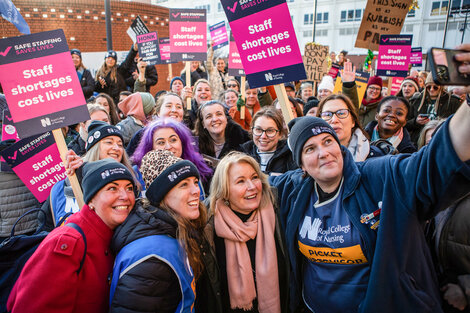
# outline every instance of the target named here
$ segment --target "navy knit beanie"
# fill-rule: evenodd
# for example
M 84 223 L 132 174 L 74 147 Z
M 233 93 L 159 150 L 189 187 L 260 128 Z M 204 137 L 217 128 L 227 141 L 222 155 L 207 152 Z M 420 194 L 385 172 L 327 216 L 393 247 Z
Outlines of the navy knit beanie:
M 174 81 L 178 80 L 182 82 L 182 83 L 184 87 L 185 83 L 181 77 L 177 76 L 175 77 L 173 77 L 170 83 L 170 91 L 172 87 L 172 86 L 174 82 Z
M 328 133 L 333 136 L 340 146 L 341 145 L 336 133 L 333 129 L 327 122 L 320 118 L 316 117 L 309 116 L 299 117 L 294 119 L 289 122 L 288 127 L 290 131 L 287 142 L 290 150 L 291 150 L 295 161 L 300 168 L 301 162 L 302 150 L 304 145 L 311 137 L 319 135 L 323 133 Z
M 110 136 L 117 136 L 123 140 L 123 136 L 118 128 L 105 122 L 101 121 L 93 120 L 88 127 L 88 138 L 86 144 L 86 151 L 89 151 L 91 147 L 104 138 Z
M 132 175 L 127 167 L 111 158 L 101 160 L 87 163 L 83 167 L 83 175 L 82 184 L 84 201 L 87 205 L 89 202 L 99 190 L 109 183 L 118 180 L 129 180 L 135 188 L 135 183 Z

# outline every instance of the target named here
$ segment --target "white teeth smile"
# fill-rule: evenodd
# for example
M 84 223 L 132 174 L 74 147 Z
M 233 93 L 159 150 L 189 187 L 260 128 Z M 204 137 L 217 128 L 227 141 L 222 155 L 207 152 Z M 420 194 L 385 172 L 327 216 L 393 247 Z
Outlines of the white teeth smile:
M 118 206 L 114 207 L 115 210 L 119 210 L 119 211 L 123 210 L 127 210 L 128 208 L 128 206 Z
M 257 194 L 254 195 L 246 197 L 246 199 L 250 199 L 249 200 L 253 199 L 257 197 Z

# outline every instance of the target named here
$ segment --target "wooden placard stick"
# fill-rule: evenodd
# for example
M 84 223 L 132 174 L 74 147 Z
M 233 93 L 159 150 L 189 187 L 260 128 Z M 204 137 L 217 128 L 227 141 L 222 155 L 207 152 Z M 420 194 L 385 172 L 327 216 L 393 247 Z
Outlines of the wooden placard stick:
M 190 65 L 190 61 L 186 61 L 185 71 L 186 75 L 186 86 L 191 87 L 191 78 Z M 191 110 L 191 98 L 187 98 L 187 110 Z
M 245 76 L 241 76 L 241 86 L 240 91 L 242 100 L 245 101 L 246 85 L 246 78 Z M 240 108 L 240 119 L 245 119 L 245 115 L 246 105 Z
M 173 77 L 172 70 L 172 65 L 170 62 L 168 65 L 168 68 L 170 80 L 170 82 Z
M 63 134 L 61 129 L 53 129 L 52 133 L 56 142 L 61 158 L 64 165 L 66 164 L 66 154 L 68 150 L 66 144 Z M 76 175 L 74 174 L 68 176 L 70 182 L 72 187 L 72 189 L 80 209 L 84 206 L 83 194 Z
M 274 85 L 275 90 L 281 109 L 286 125 L 294 118 L 291 108 L 291 107 L 290 103 L 288 106 L 289 101 L 285 88 L 285 84 L 276 84 L 278 85 Z

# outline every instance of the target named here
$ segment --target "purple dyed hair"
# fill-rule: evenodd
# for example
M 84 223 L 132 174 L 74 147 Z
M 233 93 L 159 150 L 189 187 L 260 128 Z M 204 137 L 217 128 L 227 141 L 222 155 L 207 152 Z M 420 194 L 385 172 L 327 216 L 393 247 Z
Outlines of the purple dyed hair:
M 158 118 L 150 124 L 146 126 L 140 142 L 132 157 L 132 161 L 140 168 L 142 160 L 145 154 L 153 149 L 153 136 L 158 129 L 169 128 L 173 129 L 180 139 L 182 144 L 182 153 L 181 158 L 190 161 L 195 164 L 199 171 L 203 181 L 208 181 L 212 174 L 212 170 L 205 162 L 197 150 L 197 145 L 188 128 L 182 123 L 180 123 L 170 118 Z

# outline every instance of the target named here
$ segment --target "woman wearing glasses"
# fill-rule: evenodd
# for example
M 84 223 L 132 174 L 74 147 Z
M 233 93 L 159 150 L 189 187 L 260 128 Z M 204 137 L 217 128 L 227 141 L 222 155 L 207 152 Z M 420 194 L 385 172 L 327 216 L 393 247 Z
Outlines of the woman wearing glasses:
M 260 165 L 262 171 L 267 174 L 275 176 L 297 168 L 291 153 L 284 138 L 286 134 L 283 126 L 284 122 L 281 113 L 277 110 L 271 107 L 266 107 L 256 113 L 253 119 L 252 126 L 252 132 L 253 140 L 249 141 L 242 145 L 244 152 L 253 157 Z
M 439 118 L 446 118 L 455 113 L 462 102 L 457 96 L 453 96 L 445 91 L 443 88 L 435 84 L 432 78 L 432 75 L 428 75 L 426 79 L 425 88 L 421 93 L 414 96 L 410 99 L 411 109 L 406 127 L 411 134 L 412 141 L 416 144 L 423 126 L 431 120 Z
M 357 111 L 352 101 L 346 96 L 342 94 L 333 94 L 324 99 L 320 102 L 318 112 L 317 114 L 333 128 L 336 133 L 341 144 L 342 145 L 348 148 L 356 162 L 364 161 L 366 159 L 370 157 L 382 156 L 384 154 L 378 148 L 370 146 L 369 140 L 369 136 L 363 129 L 359 119 Z

